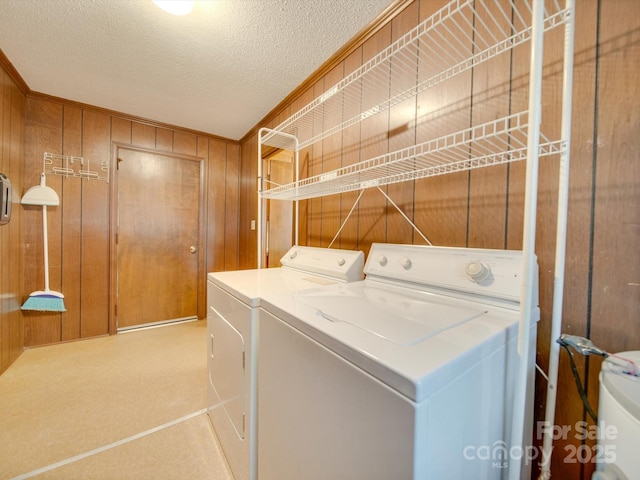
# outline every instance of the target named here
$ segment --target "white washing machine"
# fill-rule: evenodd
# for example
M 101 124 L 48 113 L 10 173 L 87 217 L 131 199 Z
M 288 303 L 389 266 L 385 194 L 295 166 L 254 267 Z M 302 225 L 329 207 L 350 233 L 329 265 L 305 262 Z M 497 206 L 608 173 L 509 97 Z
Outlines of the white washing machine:
M 258 353 L 258 311 L 262 296 L 269 292 L 291 292 L 321 286 L 363 279 L 364 256 L 362 252 L 298 246 L 293 246 L 281 260 L 282 267 L 278 268 L 209 273 L 207 290 L 209 343 L 208 350 L 209 389 L 208 394 L 208 413 L 234 476 L 237 480 L 256 479 L 256 388 Z
M 260 372 L 258 383 L 258 471 L 260 480 L 391 479 L 505 479 L 508 473 L 510 423 L 517 366 L 517 338 L 522 277 L 522 252 L 511 251 L 374 244 L 366 262 L 366 280 L 288 294 L 263 295 L 260 320 Z M 530 361 L 527 436 L 531 439 L 534 366 L 533 357 Z M 535 346 L 538 307 L 529 313 L 531 321 L 531 346 Z

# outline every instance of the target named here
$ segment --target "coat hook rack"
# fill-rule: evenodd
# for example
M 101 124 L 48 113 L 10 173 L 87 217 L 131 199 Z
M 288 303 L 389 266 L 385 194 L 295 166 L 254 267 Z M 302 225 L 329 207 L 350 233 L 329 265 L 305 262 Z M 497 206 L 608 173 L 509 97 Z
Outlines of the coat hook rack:
M 79 156 L 60 155 L 44 152 L 43 159 L 43 173 L 48 174 L 60 175 L 67 178 L 72 177 L 77 177 L 90 179 L 103 180 L 109 182 L 109 161 L 96 162 Z

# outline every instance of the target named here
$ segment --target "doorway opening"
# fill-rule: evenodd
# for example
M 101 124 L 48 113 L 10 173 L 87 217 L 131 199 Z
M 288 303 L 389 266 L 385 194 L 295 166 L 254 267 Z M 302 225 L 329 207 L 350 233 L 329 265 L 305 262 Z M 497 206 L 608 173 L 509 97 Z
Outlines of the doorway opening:
M 264 210 L 264 238 L 263 265 L 268 268 L 280 267 L 280 259 L 291 247 L 294 243 L 294 202 L 266 199 Z M 281 150 L 263 159 L 263 173 L 265 182 L 272 185 L 283 185 L 293 182 L 295 177 L 295 170 L 294 152 Z

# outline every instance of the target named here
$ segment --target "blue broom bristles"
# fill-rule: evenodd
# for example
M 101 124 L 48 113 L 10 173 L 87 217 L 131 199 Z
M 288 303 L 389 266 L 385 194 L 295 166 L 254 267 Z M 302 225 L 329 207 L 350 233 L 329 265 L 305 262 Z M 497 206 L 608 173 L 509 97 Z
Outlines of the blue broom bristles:
M 48 295 L 33 295 L 28 298 L 22 306 L 20 310 L 43 311 L 62 312 L 66 312 L 63 299 L 53 295 Z

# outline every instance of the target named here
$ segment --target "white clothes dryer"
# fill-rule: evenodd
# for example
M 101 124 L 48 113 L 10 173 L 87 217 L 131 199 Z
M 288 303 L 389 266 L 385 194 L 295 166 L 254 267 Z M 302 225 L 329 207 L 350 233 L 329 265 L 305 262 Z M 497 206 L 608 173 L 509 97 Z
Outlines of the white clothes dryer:
M 363 252 L 300 246 L 293 246 L 281 260 L 282 268 L 245 270 L 209 273 L 207 290 L 208 308 L 208 366 L 209 378 L 207 411 L 234 477 L 239 480 L 256 479 L 256 391 L 258 352 L 258 312 L 262 296 L 267 293 L 299 291 L 321 286 L 363 279 L 364 256 Z
M 522 252 L 512 251 L 374 244 L 367 260 L 364 281 L 292 293 L 266 294 L 262 299 L 259 346 L 261 352 L 258 385 L 258 471 L 260 480 L 391 479 L 506 479 L 509 461 L 509 438 L 517 359 L 517 338 L 522 277 Z M 534 363 L 530 358 L 528 413 L 531 426 L 526 429 L 531 435 Z M 536 298 L 534 311 L 529 312 L 531 323 L 531 345 L 535 345 L 536 322 L 540 318 Z

